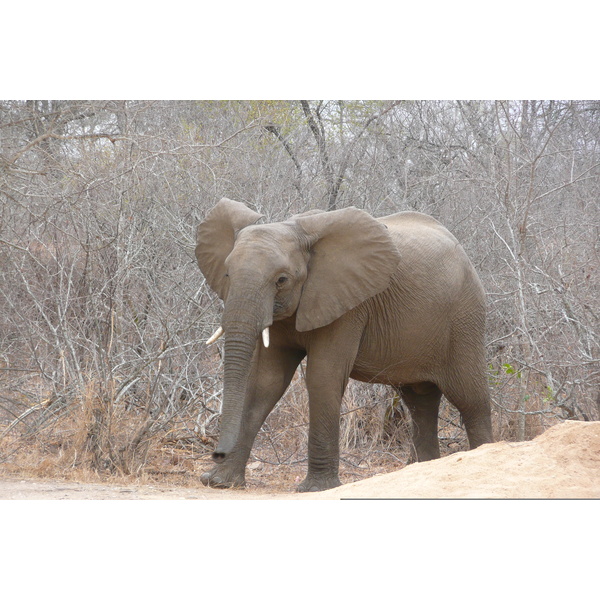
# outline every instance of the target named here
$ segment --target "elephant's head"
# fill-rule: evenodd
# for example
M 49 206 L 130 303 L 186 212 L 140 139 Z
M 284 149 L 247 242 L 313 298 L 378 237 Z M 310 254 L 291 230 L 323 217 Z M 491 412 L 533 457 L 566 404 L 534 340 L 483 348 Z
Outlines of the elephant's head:
M 224 391 L 221 437 L 214 458 L 220 460 L 235 447 L 242 416 L 243 403 L 253 355 L 261 333 L 276 321 L 295 316 L 296 331 L 304 332 L 328 325 L 362 302 L 386 289 L 397 265 L 399 257 L 386 227 L 362 210 L 350 208 L 330 212 L 312 211 L 279 223 L 258 224 L 262 216 L 240 203 L 223 198 L 209 213 L 198 229 L 196 256 L 200 268 L 210 286 L 224 302 L 222 328 L 225 334 L 225 358 Z

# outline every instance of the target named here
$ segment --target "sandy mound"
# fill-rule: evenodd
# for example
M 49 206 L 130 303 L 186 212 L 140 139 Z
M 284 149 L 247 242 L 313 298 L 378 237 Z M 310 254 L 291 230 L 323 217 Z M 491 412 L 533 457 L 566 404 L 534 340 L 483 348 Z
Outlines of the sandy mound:
M 485 445 L 468 452 L 460 452 L 444 458 L 425 463 L 409 465 L 400 471 L 375 477 L 311 495 L 315 499 L 372 498 L 600 498 L 600 422 L 585 422 L 567 421 L 551 428 L 533 440 L 519 443 L 501 442 Z

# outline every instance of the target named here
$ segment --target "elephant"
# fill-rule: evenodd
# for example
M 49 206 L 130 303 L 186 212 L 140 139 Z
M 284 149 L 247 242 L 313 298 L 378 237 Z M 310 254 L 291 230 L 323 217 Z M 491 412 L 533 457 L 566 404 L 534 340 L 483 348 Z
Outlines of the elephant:
M 283 222 L 259 223 L 264 217 L 244 204 L 223 197 L 198 225 L 195 256 L 208 285 L 224 301 L 221 326 L 207 343 L 211 343 L 224 333 L 223 396 L 219 440 L 211 458 L 217 464 L 200 478 L 204 485 L 221 488 L 245 487 L 245 467 L 256 436 L 269 413 L 287 389 L 300 362 L 306 357 L 305 381 L 309 398 L 308 470 L 298 492 L 319 491 L 339 486 L 339 438 L 341 401 L 349 379 L 390 385 L 398 391 L 411 414 L 413 443 L 418 462 L 439 458 L 438 411 L 442 394 L 459 410 L 471 449 L 492 441 L 491 413 L 484 347 L 485 319 L 485 294 L 477 273 L 456 238 L 434 218 L 418 212 L 401 212 L 377 219 L 355 206 L 331 211 L 315 210 L 293 216 Z

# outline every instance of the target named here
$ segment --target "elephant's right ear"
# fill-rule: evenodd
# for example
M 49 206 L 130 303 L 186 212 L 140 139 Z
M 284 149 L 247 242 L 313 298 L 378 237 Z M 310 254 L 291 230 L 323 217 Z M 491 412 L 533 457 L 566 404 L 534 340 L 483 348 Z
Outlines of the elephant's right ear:
M 225 270 L 224 261 L 233 249 L 237 233 L 242 229 L 257 222 L 263 216 L 247 207 L 242 203 L 223 198 L 210 210 L 205 219 L 198 227 L 195 253 L 198 264 L 210 287 L 223 299 L 226 293 Z

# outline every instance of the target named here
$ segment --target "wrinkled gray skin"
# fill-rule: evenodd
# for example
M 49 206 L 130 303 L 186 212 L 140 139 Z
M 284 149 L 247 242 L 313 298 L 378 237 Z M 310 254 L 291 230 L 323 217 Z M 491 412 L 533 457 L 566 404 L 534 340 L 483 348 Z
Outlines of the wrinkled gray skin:
M 210 212 L 198 228 L 196 258 L 208 283 L 224 302 L 222 325 L 224 332 L 224 387 L 220 439 L 213 455 L 216 466 L 200 478 L 205 485 L 217 487 L 244 486 L 245 466 L 258 430 L 288 386 L 300 361 L 307 355 L 306 378 L 309 400 L 308 472 L 298 491 L 318 491 L 338 486 L 340 405 L 349 377 L 367 382 L 388 384 L 399 390 L 412 415 L 414 444 L 419 462 L 440 457 L 437 433 L 438 408 L 442 393 L 459 410 L 472 448 L 492 441 L 490 407 L 484 352 L 485 297 L 478 277 L 458 241 L 436 219 L 409 211 L 377 219 L 360 210 L 349 208 L 330 212 L 312 211 L 280 223 L 256 224 L 262 216 L 240 203 L 223 198 Z M 260 333 L 269 326 L 271 343 L 265 348 Z

